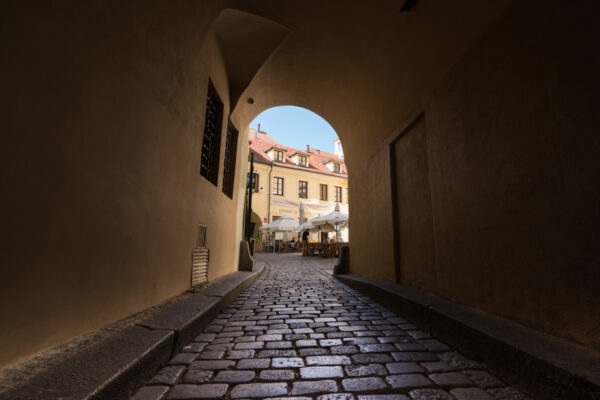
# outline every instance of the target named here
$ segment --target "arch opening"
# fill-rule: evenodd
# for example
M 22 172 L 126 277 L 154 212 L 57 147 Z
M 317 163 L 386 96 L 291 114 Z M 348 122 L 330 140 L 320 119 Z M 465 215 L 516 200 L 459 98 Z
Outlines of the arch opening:
M 348 172 L 344 159 L 343 148 L 337 132 L 324 118 L 306 108 L 294 106 L 278 106 L 267 109 L 255 117 L 248 128 L 248 166 L 251 189 L 252 216 L 257 216 L 263 228 L 252 230 L 255 243 L 255 251 L 274 252 L 302 251 L 304 255 L 315 254 L 332 257 L 337 256 L 342 245 L 349 242 L 349 203 Z

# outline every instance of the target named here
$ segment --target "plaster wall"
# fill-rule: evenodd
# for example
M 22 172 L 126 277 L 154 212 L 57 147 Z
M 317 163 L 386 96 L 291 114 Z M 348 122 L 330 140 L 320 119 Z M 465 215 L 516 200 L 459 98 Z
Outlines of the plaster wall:
M 410 250 L 401 245 L 401 276 L 403 282 L 494 314 L 513 319 L 526 325 L 600 349 L 600 310 L 598 269 L 600 252 L 596 239 L 600 218 L 598 139 L 600 90 L 597 72 L 600 67 L 600 54 L 592 49 L 600 32 L 594 20 L 598 7 L 591 2 L 582 2 L 576 7 L 559 3 L 547 8 L 544 1 L 528 1 L 512 8 L 452 70 L 427 102 L 424 125 L 408 131 L 397 143 L 413 140 L 399 167 L 423 179 L 415 181 L 406 176 L 399 186 L 397 207 L 403 215 L 408 201 L 414 209 L 413 217 L 428 206 L 426 197 L 419 199 L 420 206 L 413 201 L 423 193 L 423 184 L 430 179 L 435 263 L 428 262 L 427 255 L 421 263 Z M 422 221 L 401 218 L 399 224 L 401 243 L 406 232 L 424 233 Z M 419 154 L 429 158 L 429 169 L 423 164 Z M 427 141 L 415 143 L 417 135 Z
M 5 192 L 1 200 L 3 211 L 2 267 L 0 271 L 0 367 L 79 335 L 102 327 L 185 291 L 190 285 L 191 251 L 195 244 L 198 223 L 208 226 L 208 244 L 211 253 L 209 280 L 236 269 L 240 233 L 239 174 L 233 201 L 222 193 L 222 154 L 217 188 L 199 175 L 207 80 L 211 77 L 224 103 L 225 115 L 229 114 L 228 83 L 223 61 L 213 36 L 207 34 L 210 23 L 220 11 L 212 2 L 64 2 L 4 2 L 1 24 L 2 56 L 3 159 L 2 180 Z M 245 134 L 241 131 L 238 154 L 243 152 Z M 240 173 L 246 166 L 238 161 L 236 168 Z

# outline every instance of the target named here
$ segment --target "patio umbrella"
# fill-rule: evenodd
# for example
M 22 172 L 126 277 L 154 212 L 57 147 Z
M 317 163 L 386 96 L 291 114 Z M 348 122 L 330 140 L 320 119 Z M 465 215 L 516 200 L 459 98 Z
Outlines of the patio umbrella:
M 288 216 L 283 216 L 267 225 L 270 226 L 269 230 L 276 232 L 293 232 L 298 230 L 299 224 L 297 220 Z
M 328 224 L 335 227 L 334 230 L 336 233 L 336 239 L 339 239 L 339 233 L 338 228 L 343 225 L 347 223 L 348 219 L 348 215 L 340 212 L 339 204 L 336 204 L 334 211 L 326 215 L 317 217 L 311 220 L 312 223 L 317 226 L 322 226 Z
M 300 203 L 299 210 L 299 224 L 302 224 L 306 222 L 305 212 L 304 207 L 304 203 Z

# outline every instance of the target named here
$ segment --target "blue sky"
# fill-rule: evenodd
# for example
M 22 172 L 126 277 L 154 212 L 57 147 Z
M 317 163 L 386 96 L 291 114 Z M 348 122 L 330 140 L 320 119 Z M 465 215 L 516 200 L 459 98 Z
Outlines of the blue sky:
M 334 152 L 334 144 L 333 140 L 337 137 L 336 133 L 326 120 L 311 111 L 300 107 L 292 106 L 281 106 L 268 109 L 261 113 L 251 122 L 250 127 L 256 129 L 257 123 L 261 124 L 261 131 L 267 132 L 271 136 L 277 141 L 283 145 L 300 149 L 304 149 L 307 144 L 313 148 L 332 153 Z

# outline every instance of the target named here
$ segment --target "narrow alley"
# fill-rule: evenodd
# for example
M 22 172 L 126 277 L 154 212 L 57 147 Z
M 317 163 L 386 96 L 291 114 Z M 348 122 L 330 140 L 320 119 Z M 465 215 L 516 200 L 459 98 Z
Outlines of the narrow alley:
M 530 398 L 491 375 L 482 365 L 465 357 L 403 319 L 331 277 L 334 261 L 302 257 L 296 254 L 284 255 L 260 254 L 255 260 L 267 266 L 261 278 L 244 292 L 191 343 L 131 398 L 135 400 L 190 399 L 293 398 L 297 399 L 422 400 L 524 400 Z

